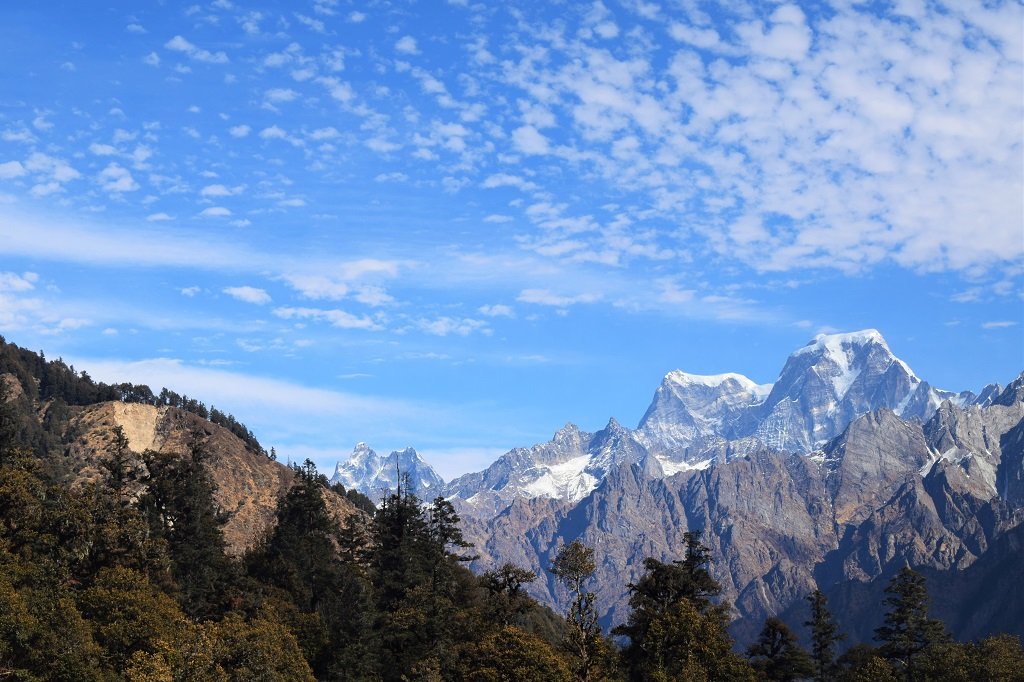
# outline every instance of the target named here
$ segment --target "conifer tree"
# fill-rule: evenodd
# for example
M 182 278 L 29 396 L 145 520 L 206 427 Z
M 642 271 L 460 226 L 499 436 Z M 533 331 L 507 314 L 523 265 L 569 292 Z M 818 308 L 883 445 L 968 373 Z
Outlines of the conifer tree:
M 813 674 L 814 670 L 810 656 L 800 646 L 795 635 L 783 621 L 776 617 L 770 617 L 766 621 L 757 641 L 747 648 L 747 654 L 752 660 L 755 669 L 759 671 L 764 679 L 782 682 L 792 682 L 799 679 L 803 679 Z
M 144 457 L 149 474 L 146 493 L 140 500 L 140 506 L 155 534 L 167 541 L 172 559 L 172 573 L 180 589 L 184 609 L 190 616 L 201 619 L 218 615 L 226 609 L 234 591 L 233 585 L 237 580 L 235 565 L 227 556 L 222 527 L 226 519 L 217 509 L 214 499 L 216 485 L 205 464 L 208 455 L 202 431 L 191 432 L 187 454 L 147 452 Z
M 824 594 L 819 589 L 815 589 L 807 598 L 811 609 L 811 618 L 803 624 L 811 629 L 811 655 L 814 666 L 815 679 L 819 682 L 825 682 L 832 677 L 835 664 L 835 645 L 844 638 L 827 607 L 827 600 Z
M 729 608 L 727 603 L 713 603 L 712 598 L 720 594 L 722 588 L 706 568 L 711 558 L 709 550 L 701 541 L 701 532 L 687 532 L 684 537 L 686 547 L 684 559 L 665 563 L 650 557 L 644 561 L 645 573 L 638 582 L 629 585 L 631 611 L 626 624 L 614 628 L 613 633 L 627 637 L 629 641 L 621 653 L 631 680 L 660 680 L 710 677 L 716 679 L 749 679 L 753 673 L 748 664 L 731 651 L 733 643 L 727 631 Z
M 882 603 L 890 608 L 884 617 L 884 624 L 875 630 L 875 639 L 882 643 L 880 650 L 881 655 L 895 664 L 899 670 L 901 677 L 909 682 L 917 679 L 918 664 L 922 655 L 929 647 L 946 642 L 949 638 L 941 621 L 928 618 L 928 597 L 924 576 L 905 566 L 890 582 L 885 591 L 888 596 Z

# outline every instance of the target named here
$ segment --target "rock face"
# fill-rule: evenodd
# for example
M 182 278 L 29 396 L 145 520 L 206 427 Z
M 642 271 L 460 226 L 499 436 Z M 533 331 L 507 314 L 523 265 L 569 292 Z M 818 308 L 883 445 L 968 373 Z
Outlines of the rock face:
M 294 475 L 289 468 L 245 447 L 244 443 L 228 430 L 177 408 L 115 402 L 104 402 L 77 409 L 77 413 L 69 422 L 66 434 L 67 444 L 64 449 L 65 468 L 73 473 L 73 484 L 79 485 L 99 480 L 103 476 L 102 462 L 107 458 L 114 428 L 120 426 L 128 440 L 130 450 L 135 454 L 132 465 L 136 469 L 144 468 L 140 454 L 146 450 L 185 455 L 193 433 L 198 433 L 209 455 L 206 463 L 217 486 L 214 496 L 215 503 L 228 516 L 223 530 L 229 553 L 238 556 L 259 541 L 274 522 L 277 502 L 288 490 Z M 359 513 L 348 501 L 328 491 L 324 498 L 332 514 L 340 521 L 352 513 Z M 138 485 L 134 491 L 136 496 L 143 492 Z
M 560 545 L 578 538 L 598 551 L 594 586 L 606 626 L 626 619 L 627 584 L 638 577 L 644 557 L 680 558 L 684 531 L 703 530 L 714 559 L 713 571 L 735 607 L 737 636 L 754 637 L 764 618 L 799 604 L 813 588 L 886 578 L 905 564 L 942 571 L 965 570 L 1024 518 L 1024 376 L 1002 389 L 993 384 L 977 394 L 940 391 L 921 380 L 893 354 L 879 332 L 869 331 L 818 337 L 788 358 L 775 384 L 764 386 L 735 373 L 709 377 L 673 372 L 666 376 L 635 432 L 611 420 L 604 430 L 588 434 L 569 423 L 547 443 L 509 451 L 484 471 L 459 477 L 443 488 L 462 516 L 467 537 L 476 543 L 480 571 L 510 560 L 536 572 L 541 578 L 531 586 L 535 596 L 561 610 L 567 597 L 546 570 Z
M 331 482 L 340 483 L 347 489 L 356 489 L 376 502 L 397 489 L 399 482 L 408 483 L 412 492 L 422 499 L 428 500 L 436 496 L 445 483 L 412 447 L 392 452 L 383 458 L 361 441 L 356 445 L 348 461 L 338 463 Z
M 770 393 L 772 385 L 758 385 L 743 375 L 727 374 L 712 376 L 691 375 L 680 371 L 674 371 L 665 376 L 638 428 L 639 436 L 649 449 L 664 462 L 693 464 L 701 461 L 701 457 L 710 448 L 736 436 L 736 426 L 751 409 L 758 407 Z

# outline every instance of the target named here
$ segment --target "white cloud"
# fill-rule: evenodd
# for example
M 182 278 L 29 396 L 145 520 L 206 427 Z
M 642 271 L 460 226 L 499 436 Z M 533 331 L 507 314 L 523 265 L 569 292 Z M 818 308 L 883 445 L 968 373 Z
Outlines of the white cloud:
M 298 97 L 299 93 L 289 88 L 274 88 L 265 92 L 265 98 L 268 102 L 275 103 L 281 103 L 294 101 Z
M 190 298 L 201 292 L 201 288 L 197 286 L 192 286 L 188 287 L 182 288 L 178 291 L 183 295 Z
M 92 143 L 89 147 L 90 154 L 91 153 L 98 156 L 109 156 L 117 154 L 118 150 L 114 147 L 110 145 L 97 143 Z
M 548 153 L 550 145 L 549 140 L 533 126 L 527 125 L 516 129 L 512 136 L 513 142 L 517 150 L 527 154 L 539 155 Z
M 408 182 L 409 176 L 401 172 L 390 172 L 388 173 L 381 173 L 374 177 L 375 182 Z
M 395 48 L 399 53 L 412 55 L 420 53 L 419 52 L 416 39 L 411 36 L 405 35 L 395 43 Z
M 444 316 L 436 319 L 420 319 L 416 321 L 417 328 L 428 334 L 438 336 L 445 336 L 452 335 L 467 336 L 472 333 L 478 331 L 486 334 L 490 329 L 485 321 L 468 318 L 455 318 Z
M 383 327 L 372 319 L 366 316 L 360 316 L 338 309 L 322 309 L 302 307 L 282 307 L 274 309 L 274 314 L 283 319 L 310 319 L 327 322 L 335 327 L 345 329 L 359 329 L 373 331 L 380 331 Z
M 199 48 L 180 35 L 176 35 L 163 46 L 170 50 L 183 53 L 192 59 L 196 61 L 214 64 L 226 64 L 229 60 L 224 51 L 214 52 Z
M 761 22 L 755 22 L 737 27 L 737 31 L 754 53 L 776 59 L 798 60 L 804 57 L 810 47 L 811 33 L 805 23 L 805 17 L 801 9 L 795 5 L 782 5 L 775 10 L 771 16 L 771 24 L 767 31 Z
M 32 290 L 39 278 L 37 273 L 32 272 L 26 272 L 20 275 L 12 272 L 0 272 L 0 292 L 23 292 Z
M 402 401 L 314 388 L 286 381 L 212 368 L 193 366 L 174 358 L 157 358 L 132 362 L 75 358 L 69 358 L 76 366 L 87 370 L 95 379 L 112 383 L 130 381 L 156 387 L 168 386 L 183 393 L 202 396 L 211 403 L 237 415 L 246 415 L 247 424 L 254 426 L 254 418 L 267 426 L 280 423 L 283 415 L 303 423 L 303 416 L 333 417 L 343 421 L 352 420 L 346 426 L 354 431 L 359 424 L 377 423 L 383 425 L 397 419 L 436 419 L 437 415 L 431 410 Z M 332 424 L 332 431 L 337 425 L 337 421 Z
M 495 304 L 493 305 L 483 305 L 478 308 L 478 312 L 489 317 L 502 317 L 515 318 L 515 312 L 510 306 L 502 304 Z
M 374 285 L 365 285 L 358 288 L 353 295 L 352 298 L 358 302 L 373 307 L 380 307 L 394 302 L 394 298 L 385 291 L 382 287 Z
M 252 129 L 249 125 L 242 124 L 242 125 L 233 126 L 229 129 L 229 133 L 232 137 L 239 138 L 243 138 L 249 135 Z
M 1002 321 L 990 321 L 986 322 L 981 325 L 985 329 L 1000 329 L 1012 327 L 1017 325 L 1019 323 L 1016 321 L 1012 321 L 1004 320 Z
M 282 278 L 294 289 L 307 298 L 316 299 L 340 300 L 348 294 L 349 288 L 345 282 L 325 275 L 305 274 L 289 274 Z
M 198 216 L 205 217 L 227 217 L 232 215 L 232 211 L 225 207 L 216 206 L 207 208 L 200 212 Z
M 244 186 L 228 187 L 222 184 L 212 184 L 203 187 L 200 191 L 200 195 L 207 198 L 214 197 L 225 197 L 234 196 L 240 194 L 245 190 Z
M 156 222 L 169 221 L 175 219 L 168 214 L 164 212 L 157 212 L 159 213 L 154 213 L 147 216 L 146 220 L 150 222 Z
M 19 130 L 6 129 L 0 135 L 0 139 L 7 142 L 15 142 L 30 143 L 34 142 L 36 138 L 29 130 L 23 128 Z
M 322 140 L 329 140 L 338 138 L 341 134 L 333 127 L 323 127 L 315 130 L 309 134 L 310 139 L 319 141 Z
M 144 57 L 142 61 L 146 64 L 153 67 L 159 66 L 161 61 L 159 55 L 155 52 L 151 52 Z
M 23 165 L 18 161 L 7 161 L 9 162 L 0 163 L 0 179 L 12 179 L 25 175 L 26 171 Z
M 306 26 L 313 31 L 317 33 L 325 33 L 325 25 L 323 21 L 314 18 L 299 14 L 294 15 L 298 22 Z
M 517 188 L 524 191 L 532 191 L 537 189 L 538 187 L 535 183 L 525 180 L 521 177 L 505 173 L 499 173 L 488 176 L 480 186 L 486 189 L 502 187 L 508 186 Z
M 44 218 L 8 215 L 0 226 L 0 253 L 51 261 L 93 265 L 170 266 L 209 270 L 258 272 L 281 267 L 281 255 L 255 251 L 234 239 L 223 238 L 206 230 L 198 233 L 160 229 L 147 230 L 137 226 L 124 230 L 109 222 L 93 223 L 81 217 L 50 220 Z
M 375 276 L 392 277 L 396 276 L 402 266 L 402 261 L 374 258 L 363 258 L 336 264 L 335 270 L 342 279 L 349 281 Z
M 265 290 L 249 286 L 226 287 L 222 291 L 235 299 L 252 304 L 262 305 L 271 302 L 271 297 Z
M 599 294 L 591 293 L 585 293 L 571 296 L 556 294 L 546 289 L 523 289 L 517 298 L 520 302 L 559 307 L 567 307 L 571 305 L 582 303 L 593 303 L 598 301 L 602 298 Z
M 81 174 L 64 160 L 41 153 L 36 152 L 31 154 L 24 164 L 24 168 L 31 172 L 47 176 L 55 183 L 62 184 L 80 178 Z
M 109 192 L 116 193 L 132 192 L 138 190 L 140 186 L 134 179 L 129 171 L 116 163 L 111 163 L 99 173 L 98 179 L 103 189 Z

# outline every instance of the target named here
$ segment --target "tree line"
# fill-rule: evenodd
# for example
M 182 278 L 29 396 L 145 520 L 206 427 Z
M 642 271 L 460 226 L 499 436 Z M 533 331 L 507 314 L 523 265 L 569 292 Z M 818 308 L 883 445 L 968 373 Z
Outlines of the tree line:
M 741 654 L 727 630 L 731 610 L 709 570 L 711 557 L 698 532 L 686 533 L 683 557 L 669 561 L 647 558 L 641 578 L 629 585 L 631 611 L 626 621 L 605 634 L 598 625 L 592 582 L 597 555 L 578 540 L 560 547 L 548 569 L 570 596 L 565 614 L 556 614 L 530 597 L 526 590 L 538 575 L 509 563 L 475 576 L 466 566 L 475 558 L 453 506 L 442 498 L 422 502 L 404 485 L 369 512 L 354 510 L 337 519 L 326 502 L 333 492 L 311 462 L 293 467 L 293 484 L 277 505 L 275 523 L 252 549 L 240 557 L 228 556 L 221 528 L 226 518 L 214 503 L 215 483 L 207 467 L 204 434 L 196 431 L 185 454 L 131 453 L 123 433 L 115 427 L 103 460 L 103 480 L 72 489 L 47 474 L 38 456 L 19 439 L 11 404 L 0 400 L 0 678 L 22 680 L 129 680 L 140 682 L 203 680 L 472 680 L 476 681 L 721 680 L 1015 680 L 1024 668 L 1024 654 L 1017 639 L 1003 635 L 971 643 L 955 643 L 928 613 L 923 578 L 907 568 L 889 584 L 876 646 L 858 645 L 839 654 L 842 637 L 820 591 L 808 596 L 807 624 L 809 651 L 780 619 L 768 618 L 757 640 Z
M 53 442 L 53 429 L 66 424 L 69 406 L 82 406 L 111 401 L 152 405 L 158 407 L 173 407 L 196 415 L 228 430 L 242 441 L 249 450 L 268 456 L 275 454 L 264 449 L 250 429 L 231 415 L 212 406 L 208 407 L 201 401 L 165 388 L 156 393 L 147 385 L 124 382 L 115 384 L 94 381 L 86 371 L 77 371 L 61 359 L 48 361 L 42 351 L 36 353 L 8 342 L 0 335 L 0 374 L 10 374 L 17 378 L 30 403 L 52 402 L 48 411 L 50 431 L 36 429 L 31 444 L 39 453 Z

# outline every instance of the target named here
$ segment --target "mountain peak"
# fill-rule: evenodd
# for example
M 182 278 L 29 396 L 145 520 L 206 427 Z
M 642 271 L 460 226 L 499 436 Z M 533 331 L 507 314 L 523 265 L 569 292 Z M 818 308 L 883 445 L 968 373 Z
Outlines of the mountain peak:
M 700 375 L 688 373 L 680 370 L 674 370 L 665 375 L 664 382 L 677 384 L 683 386 L 689 386 L 694 385 L 715 388 L 732 380 L 747 389 L 752 389 L 758 386 L 755 382 L 742 374 L 734 373 L 726 373 L 714 375 Z
M 331 483 L 340 483 L 347 488 L 355 489 L 375 499 L 382 493 L 397 489 L 397 476 L 408 477 L 412 491 L 418 495 L 441 487 L 444 483 L 429 464 L 425 462 L 415 449 L 411 447 L 392 452 L 383 458 L 363 442 L 356 444 L 352 454 L 347 461 L 338 463 Z
M 888 351 L 889 346 L 880 332 L 875 329 L 866 329 L 859 331 L 829 334 L 821 333 L 817 335 L 803 347 L 794 352 L 793 355 L 826 351 L 834 352 L 843 346 L 861 346 L 873 344 L 881 345 Z

